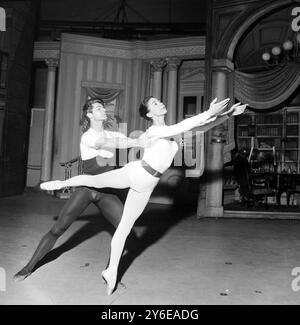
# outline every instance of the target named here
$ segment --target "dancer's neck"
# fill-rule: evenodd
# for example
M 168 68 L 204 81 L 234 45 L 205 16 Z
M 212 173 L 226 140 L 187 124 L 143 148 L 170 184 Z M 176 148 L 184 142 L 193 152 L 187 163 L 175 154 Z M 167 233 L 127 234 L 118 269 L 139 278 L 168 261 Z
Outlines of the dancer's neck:
M 165 122 L 165 120 L 164 115 L 159 115 L 161 116 L 154 116 L 152 119 L 152 125 L 157 126 L 161 126 L 166 125 Z
M 91 121 L 91 125 L 90 127 L 96 131 L 98 133 L 103 133 L 104 131 L 103 121 Z

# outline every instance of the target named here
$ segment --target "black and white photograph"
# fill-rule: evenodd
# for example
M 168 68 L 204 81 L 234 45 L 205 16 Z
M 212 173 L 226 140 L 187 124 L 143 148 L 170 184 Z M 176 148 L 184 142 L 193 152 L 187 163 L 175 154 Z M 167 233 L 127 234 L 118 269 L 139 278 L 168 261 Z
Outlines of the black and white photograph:
M 139 319 L 164 320 L 200 320 L 203 306 L 276 305 L 300 305 L 300 0 L 0 0 L 0 306 L 98 306 L 97 319 L 133 322 Z M 144 308 L 142 313 L 135 310 L 138 306 Z

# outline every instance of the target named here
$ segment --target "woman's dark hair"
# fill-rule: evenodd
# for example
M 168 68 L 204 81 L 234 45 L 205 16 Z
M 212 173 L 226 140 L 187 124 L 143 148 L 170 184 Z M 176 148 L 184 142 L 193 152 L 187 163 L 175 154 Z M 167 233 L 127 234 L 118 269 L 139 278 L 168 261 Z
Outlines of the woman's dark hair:
M 144 98 L 139 107 L 139 112 L 141 117 L 147 120 L 152 121 L 152 118 L 148 117 L 147 114 L 149 112 L 148 107 L 148 103 L 151 98 L 155 98 L 152 96 L 148 96 Z
M 98 98 L 91 98 L 93 99 L 88 99 L 86 103 L 85 103 L 83 107 L 82 116 L 80 122 L 81 127 L 83 132 L 86 132 L 90 127 L 90 119 L 87 115 L 87 114 L 92 112 L 93 106 L 93 104 L 98 103 L 99 103 L 104 106 L 104 101 Z

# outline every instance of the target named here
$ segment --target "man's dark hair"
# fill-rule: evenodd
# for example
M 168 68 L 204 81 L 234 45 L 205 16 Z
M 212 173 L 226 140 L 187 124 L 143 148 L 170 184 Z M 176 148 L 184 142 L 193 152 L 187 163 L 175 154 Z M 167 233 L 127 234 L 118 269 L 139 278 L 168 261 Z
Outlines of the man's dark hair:
M 98 98 L 92 98 L 87 100 L 83 107 L 82 116 L 80 122 L 81 127 L 83 132 L 86 132 L 90 127 L 90 119 L 87 115 L 87 114 L 92 112 L 93 106 L 93 104 L 98 103 L 104 106 L 104 103 L 102 99 Z
M 152 118 L 148 117 L 147 114 L 149 112 L 148 107 L 148 103 L 151 98 L 153 98 L 153 96 L 148 96 L 144 98 L 139 107 L 139 112 L 141 117 L 149 121 L 152 121 Z

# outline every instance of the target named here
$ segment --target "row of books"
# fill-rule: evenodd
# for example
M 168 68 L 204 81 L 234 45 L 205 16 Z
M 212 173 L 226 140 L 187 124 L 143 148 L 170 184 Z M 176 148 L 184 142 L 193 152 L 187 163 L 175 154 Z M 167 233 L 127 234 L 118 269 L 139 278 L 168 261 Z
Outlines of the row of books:
M 278 115 L 256 115 L 255 118 L 255 123 L 258 124 L 283 124 L 283 117 L 280 113 L 280 115 L 276 114 Z M 299 117 L 298 113 L 288 113 L 286 119 L 286 123 L 291 124 L 299 123 Z M 252 122 L 251 116 L 247 115 L 245 115 L 238 118 L 238 124 L 250 125 Z
M 280 126 L 276 127 L 257 127 L 256 131 L 256 135 L 259 136 L 282 136 L 282 127 Z
M 283 123 L 283 115 L 281 114 L 276 114 L 268 115 L 264 114 L 260 114 L 255 116 L 255 120 L 256 124 L 279 124 Z
M 290 113 L 288 114 L 287 115 L 286 122 L 289 123 L 299 123 L 299 117 L 298 113 Z

